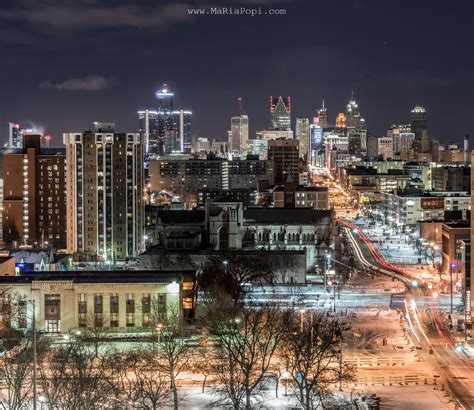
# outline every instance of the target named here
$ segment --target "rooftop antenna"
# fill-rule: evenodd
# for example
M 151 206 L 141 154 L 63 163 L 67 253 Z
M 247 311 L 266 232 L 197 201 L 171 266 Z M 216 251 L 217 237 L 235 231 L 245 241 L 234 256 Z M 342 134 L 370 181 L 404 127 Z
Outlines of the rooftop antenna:
M 325 111 L 325 101 L 323 97 L 322 103 L 322 107 L 321 111 Z
M 242 97 L 237 97 L 239 108 L 239 115 L 241 115 L 242 103 Z

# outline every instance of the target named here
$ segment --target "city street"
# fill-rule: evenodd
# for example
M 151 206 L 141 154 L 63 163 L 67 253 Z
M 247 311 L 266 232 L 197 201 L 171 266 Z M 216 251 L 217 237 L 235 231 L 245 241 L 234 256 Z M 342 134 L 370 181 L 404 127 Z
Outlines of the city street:
M 449 388 L 455 397 L 466 409 L 471 407 L 474 402 L 474 397 L 472 393 L 474 386 L 474 380 L 469 376 L 473 370 L 472 360 L 462 350 L 458 351 L 452 337 L 446 330 L 439 311 L 440 307 L 437 298 L 420 295 L 420 291 L 417 286 L 413 287 L 414 276 L 392 267 L 382 259 L 377 250 L 364 234 L 353 229 L 345 228 L 344 230 L 361 263 L 367 267 L 388 275 L 392 275 L 405 283 L 408 290 L 404 301 L 407 326 L 411 339 L 415 345 L 420 348 L 426 361 L 440 377 Z M 429 353 L 431 348 L 434 353 Z

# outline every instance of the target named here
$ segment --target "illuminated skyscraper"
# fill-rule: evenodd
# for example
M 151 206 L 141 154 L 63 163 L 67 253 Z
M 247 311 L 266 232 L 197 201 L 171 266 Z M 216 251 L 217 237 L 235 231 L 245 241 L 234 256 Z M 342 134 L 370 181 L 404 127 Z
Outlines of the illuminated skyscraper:
M 353 91 L 351 97 L 346 107 L 346 121 L 347 133 L 349 140 L 349 153 L 357 156 L 367 154 L 367 130 L 365 120 L 361 116 L 359 108 L 354 96 Z
M 335 128 L 339 130 L 345 130 L 346 126 L 346 118 L 345 114 L 341 112 L 338 115 L 336 118 L 335 124 Z
M 66 179 L 66 154 L 64 149 L 56 148 L 41 148 L 41 136 L 32 134 L 24 135 L 21 149 L 8 149 L 3 156 L 3 234 L 5 242 L 10 246 L 16 241 L 18 245 L 54 246 L 61 249 L 66 246 L 66 191 L 65 187 Z
M 68 252 L 77 254 L 80 259 L 87 260 L 114 261 L 136 256 L 143 251 L 144 220 L 143 181 L 143 146 L 140 133 L 116 133 L 112 124 L 97 123 L 95 131 L 89 131 L 81 133 L 64 133 L 67 158 L 67 238 Z
M 421 106 L 415 106 L 410 113 L 410 118 L 411 132 L 415 134 L 415 139 L 420 141 L 423 137 L 428 138 L 428 127 L 427 120 L 428 122 L 427 112 L 425 108 Z
M 322 105 L 319 111 L 318 110 L 318 115 L 319 123 L 320 127 L 325 128 L 329 127 L 328 114 L 327 109 L 325 106 L 325 102 L 323 98 L 322 103 Z
M 159 119 L 157 111 L 149 110 L 145 110 L 141 111 L 138 111 L 139 121 L 139 131 L 142 136 L 145 148 L 145 153 L 158 153 L 159 146 L 158 145 L 159 137 L 158 133 L 159 125 Z
M 230 139 L 229 143 L 231 152 L 236 153 L 242 154 L 247 152 L 247 148 L 249 133 L 249 119 L 247 115 L 239 115 L 231 118 L 231 128 Z
M 310 140 L 310 126 L 308 118 L 296 118 L 296 126 L 295 131 L 296 137 L 300 142 L 300 147 L 299 149 L 300 157 L 306 160 L 309 158 L 309 151 L 311 147 Z
M 39 134 L 35 130 L 23 127 L 20 124 L 16 123 L 9 122 L 9 135 L 8 148 L 23 148 L 23 136 L 27 134 Z
M 291 130 L 291 97 L 274 97 L 270 96 L 271 126 L 273 130 Z
M 191 153 L 191 124 L 192 112 L 190 111 L 179 110 L 179 111 L 172 111 L 173 125 L 173 151 L 184 153 Z
M 173 132 L 173 120 L 172 116 L 173 108 L 173 99 L 174 95 L 168 88 L 167 84 L 163 84 L 163 88 L 156 92 L 156 97 L 158 100 L 158 131 L 157 152 L 149 152 L 153 154 L 155 153 L 160 155 L 171 152 L 173 148 L 173 139 L 174 141 Z

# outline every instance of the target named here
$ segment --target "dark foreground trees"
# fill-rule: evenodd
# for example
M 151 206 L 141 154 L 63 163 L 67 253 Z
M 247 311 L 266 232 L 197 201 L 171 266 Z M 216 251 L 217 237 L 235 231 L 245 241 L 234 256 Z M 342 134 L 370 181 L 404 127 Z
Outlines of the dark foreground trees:
M 305 409 L 325 408 L 332 399 L 331 389 L 340 383 L 352 380 L 354 370 L 343 362 L 342 351 L 342 334 L 341 327 L 335 320 L 319 317 L 308 322 L 294 319 L 287 322 L 284 337 L 280 346 L 280 359 L 286 366 L 293 386 L 292 391 L 301 406 Z
M 236 305 L 242 302 L 245 295 L 245 287 L 251 284 L 272 282 L 273 276 L 273 269 L 272 262 L 266 251 L 258 251 L 249 255 L 236 252 L 229 252 L 225 254 L 209 257 L 199 277 L 199 287 L 203 292 L 218 286 L 224 291 L 231 296 Z
M 235 409 L 252 409 L 252 398 L 259 393 L 259 387 L 267 373 L 273 360 L 276 360 L 276 353 L 284 334 L 283 320 L 284 314 L 274 307 L 268 307 L 246 308 L 242 309 L 233 317 L 229 317 L 228 320 L 216 322 L 211 330 L 214 342 L 209 351 L 209 365 L 212 373 L 215 377 L 217 382 L 212 389 L 222 397 L 229 400 Z
M 53 409 L 66 409 L 138 408 L 142 409 L 179 408 L 182 404 L 178 386 L 180 377 L 187 372 L 198 372 L 206 377 L 208 389 L 216 394 L 221 401 L 215 405 L 229 406 L 235 409 L 249 409 L 255 407 L 263 395 L 261 387 L 271 380 L 277 391 L 280 378 L 286 382 L 285 388 L 299 406 L 305 409 L 328 408 L 331 404 L 332 392 L 339 383 L 352 380 L 353 370 L 344 364 L 342 354 L 342 328 L 335 319 L 321 316 L 309 320 L 292 311 L 285 311 L 272 304 L 247 306 L 235 305 L 233 298 L 224 292 L 214 291 L 205 295 L 205 302 L 197 315 L 199 343 L 186 335 L 179 312 L 170 310 L 158 317 L 160 327 L 154 344 L 149 343 L 137 348 L 113 349 L 114 344 L 102 338 L 100 349 L 82 337 L 72 337 L 46 349 L 40 348 L 38 358 L 38 396 L 42 396 L 42 403 Z M 1 393 L 0 408 L 16 409 L 32 407 L 32 359 L 31 342 L 27 338 L 21 345 L 0 357 L 0 374 L 6 385 Z

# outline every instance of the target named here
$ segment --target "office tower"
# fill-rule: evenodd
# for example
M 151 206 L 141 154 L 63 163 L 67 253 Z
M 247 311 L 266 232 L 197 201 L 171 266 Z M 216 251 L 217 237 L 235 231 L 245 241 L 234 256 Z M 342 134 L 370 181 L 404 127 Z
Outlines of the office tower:
M 283 130 L 283 131 L 291 129 L 291 97 L 272 97 L 271 95 L 270 100 L 271 126 L 272 130 Z
M 384 161 L 385 160 L 392 159 L 394 158 L 393 145 L 393 138 L 389 137 L 379 137 L 377 143 L 378 141 L 378 156 L 382 157 Z
M 274 181 L 275 185 L 282 185 L 286 182 L 293 182 L 297 184 L 299 180 L 299 141 L 295 140 L 281 139 L 271 140 L 268 143 L 268 159 L 273 160 L 274 172 Z
M 399 134 L 399 147 L 400 149 L 399 154 L 401 160 L 414 160 L 414 150 L 413 146 L 415 139 L 415 134 L 410 132 L 403 132 Z
M 20 124 L 16 123 L 8 122 L 9 130 L 9 135 L 8 148 L 22 148 L 23 140 L 23 136 L 27 134 L 36 134 L 36 131 L 30 128 L 26 128 L 21 126 Z
M 404 133 L 409 133 L 411 132 L 411 128 L 410 124 L 398 124 L 400 125 L 393 124 L 387 131 L 387 137 L 392 137 L 393 139 L 394 150 L 394 154 L 400 154 L 401 146 L 401 134 Z
M 338 115 L 336 118 L 335 125 L 336 130 L 343 131 L 345 131 L 346 127 L 346 118 L 345 114 L 341 112 Z
M 296 121 L 296 128 L 295 126 L 296 137 L 300 142 L 300 157 L 306 160 L 311 156 L 309 152 L 311 148 L 310 133 L 310 124 L 308 118 L 297 118 Z
M 172 116 L 173 108 L 173 100 L 174 94 L 168 89 L 167 84 L 163 84 L 162 89 L 158 90 L 155 95 L 158 100 L 158 133 L 157 152 L 150 152 L 162 155 L 167 152 L 171 152 L 173 144 L 173 120 Z
M 367 135 L 367 157 L 369 160 L 373 160 L 377 158 L 378 156 L 378 138 L 374 135 L 373 135 L 369 133 Z
M 361 116 L 358 104 L 355 99 L 353 92 L 346 108 L 346 122 L 347 134 L 349 138 L 349 153 L 353 155 L 365 155 L 367 151 L 366 130 L 365 120 Z
M 145 147 L 145 153 L 158 153 L 159 149 L 159 120 L 158 111 L 148 110 L 137 111 L 139 119 L 139 131 L 142 137 L 143 142 Z
M 427 121 L 428 121 L 426 109 L 421 106 L 415 106 L 410 113 L 410 120 L 411 132 L 415 134 L 415 139 L 420 140 L 424 137 L 428 138 L 428 130 Z
M 209 141 L 209 139 L 205 137 L 199 137 L 197 140 L 196 144 L 197 146 L 197 152 L 209 152 L 211 148 L 211 141 Z
M 319 111 L 318 112 L 319 125 L 323 128 L 325 128 L 329 127 L 328 114 L 326 106 L 325 108 L 325 103 L 324 98 L 322 101 L 322 105 Z
M 231 118 L 230 151 L 233 153 L 237 153 L 241 154 L 247 152 L 247 146 L 249 134 L 249 120 L 247 115 L 239 115 Z
M 172 151 L 184 153 L 188 154 L 191 153 L 191 124 L 192 112 L 190 111 L 179 110 L 179 111 L 172 111 L 173 125 L 173 131 Z
M 3 234 L 5 243 L 11 245 L 53 246 L 59 248 L 65 248 L 66 244 L 66 175 L 66 154 L 64 149 L 47 149 L 41 148 L 41 135 L 23 135 L 22 149 L 8 150 L 3 156 L 3 195 Z
M 323 139 L 324 129 L 318 124 L 310 124 L 310 144 L 308 158 L 308 163 L 311 163 L 312 165 L 316 165 L 315 161 L 316 161 L 317 154 L 318 150 L 323 149 Z
M 67 192 L 68 196 L 67 237 L 68 251 L 77 255 L 77 259 L 93 261 L 114 261 L 136 256 L 143 250 L 144 220 L 143 181 L 143 146 L 140 134 L 134 133 L 116 133 L 113 128 L 113 124 L 96 124 L 96 130 L 80 133 L 64 133 L 64 142 L 67 152 Z
M 361 126 L 361 120 L 363 120 L 360 114 L 360 111 L 357 103 L 354 96 L 354 93 L 352 93 L 351 97 L 346 107 L 346 126 L 348 127 L 357 128 Z

